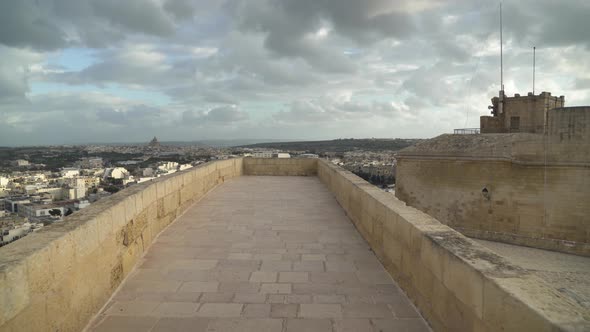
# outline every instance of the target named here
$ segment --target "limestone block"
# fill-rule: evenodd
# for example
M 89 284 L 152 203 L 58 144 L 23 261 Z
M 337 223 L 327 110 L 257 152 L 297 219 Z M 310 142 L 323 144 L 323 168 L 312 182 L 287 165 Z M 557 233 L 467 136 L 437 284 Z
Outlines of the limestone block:
M 495 326 L 499 329 L 510 330 L 551 331 L 557 330 L 546 318 L 550 318 L 556 321 L 573 323 L 577 320 L 581 321 L 582 314 L 578 313 L 576 309 L 569 305 L 545 286 L 537 278 L 529 277 L 487 279 L 484 284 L 484 321 L 490 327 Z M 533 309 L 531 305 L 543 308 L 544 312 L 540 313 Z M 527 302 L 522 301 L 523 295 Z M 588 325 L 586 320 L 586 329 Z
M 372 237 L 373 235 L 373 215 L 374 217 L 376 203 L 374 199 L 370 196 L 368 192 L 361 190 L 360 198 L 361 200 L 361 213 L 360 220 L 367 233 Z
M 195 196 L 195 187 L 191 185 L 185 185 L 187 186 L 183 186 L 180 190 L 180 203 L 182 204 L 191 199 Z
M 420 258 L 423 264 L 438 280 L 443 281 L 443 276 L 444 266 L 447 265 L 448 258 L 448 254 L 446 251 L 430 238 L 426 237 L 421 243 Z
M 203 179 L 200 177 L 195 177 L 195 181 L 194 179 L 192 186 L 194 191 L 194 199 L 199 199 L 203 196 L 204 192 L 204 190 Z
M 176 210 L 179 206 L 179 202 L 180 196 L 178 191 L 174 192 L 164 198 L 164 213 L 167 214 L 171 213 L 176 211 Z
M 153 230 L 151 226 L 149 225 L 143 229 L 141 234 L 141 238 L 144 249 L 144 252 L 150 246 L 153 241 L 155 235 L 153 234 Z
M 168 177 L 164 178 L 164 182 L 165 194 L 167 196 L 171 194 L 174 190 L 173 176 Z
M 419 256 L 413 253 L 407 248 L 402 246 L 401 270 L 404 274 L 410 280 L 408 280 L 412 285 L 412 287 L 416 287 L 416 282 L 417 276 L 420 271 L 418 266 L 419 262 Z
M 47 305 L 48 319 L 47 324 L 48 330 L 56 331 L 57 330 L 61 330 L 62 323 L 66 317 L 74 307 L 72 301 L 77 291 L 76 286 L 72 281 L 72 275 L 70 274 L 55 283 L 51 289 L 45 294 L 45 300 Z
M 145 212 L 147 217 L 148 223 L 150 225 L 154 223 L 157 220 L 158 216 L 158 206 L 157 202 L 153 202 L 144 209 Z
M 151 204 L 155 201 L 157 200 L 157 185 L 153 183 L 149 183 L 144 189 L 141 193 L 142 197 L 142 209 Z
M 113 230 L 112 213 L 108 210 L 106 210 L 96 216 L 95 219 L 97 229 L 98 241 L 98 245 L 106 240 L 105 239 L 113 235 L 114 234 Z
M 93 218 L 84 222 L 80 223 L 78 227 L 70 233 L 73 238 L 75 246 L 76 256 L 78 262 L 83 262 L 87 259 L 86 256 L 98 248 L 99 242 L 97 219 Z
M 157 216 L 158 218 L 162 218 L 166 215 L 165 204 L 165 197 L 161 197 L 163 198 L 158 198 L 157 203 Z
M 194 172 L 192 172 L 189 168 L 189 170 L 182 174 L 182 182 L 183 186 L 191 186 L 194 180 Z
M 124 202 L 120 202 L 115 204 L 111 207 L 109 209 L 111 212 L 112 228 L 115 233 L 119 231 L 127 222 L 126 213 L 126 205 Z
M 446 325 L 445 321 L 446 311 L 447 302 L 450 301 L 447 299 L 453 295 L 450 292 L 444 285 L 440 279 L 434 278 L 432 285 L 432 293 L 431 304 L 432 312 L 436 320 L 441 321 Z
M 401 269 L 402 250 L 402 246 L 399 240 L 394 237 L 387 229 L 383 233 L 383 242 L 384 254 L 391 263 L 394 264 L 396 269 Z
M 410 248 L 411 244 L 411 232 L 412 226 L 410 222 L 406 219 L 401 216 L 396 220 L 398 220 L 397 225 L 397 231 L 393 236 L 400 241 L 403 246 L 407 248 Z
M 178 209 L 178 211 L 177 215 L 179 215 L 181 214 L 189 208 L 194 204 L 194 200 L 192 199 L 190 199 L 181 204 L 181 205 Z
M 27 268 L 25 264 L 21 264 L 13 263 L 8 266 L 4 266 L 0 272 L 0 299 L 3 303 L 0 303 L 0 326 L 14 317 L 26 307 L 30 304 L 30 292 L 27 275 Z
M 98 269 L 95 263 L 100 253 L 97 251 L 93 253 L 88 261 L 80 265 L 76 272 L 72 274 L 70 280 L 66 283 L 66 287 L 71 287 L 75 289 L 71 298 L 71 308 L 76 308 L 76 310 L 70 310 L 70 315 L 64 321 L 65 324 L 75 329 L 72 330 L 83 328 L 86 323 L 100 308 L 104 303 L 98 302 L 94 292 L 95 285 L 98 281 L 97 274 Z M 95 282 L 88 282 L 91 280 Z
M 354 223 L 358 226 L 361 222 L 362 214 L 361 191 L 355 188 L 350 191 L 349 201 L 347 205 L 348 207 L 348 211 L 349 216 Z
M 470 308 L 477 317 L 481 319 L 483 316 L 483 290 L 484 282 L 482 274 L 462 260 L 456 257 L 450 255 L 446 261 L 443 270 L 443 284 L 461 301 Z
M 55 281 L 53 273 L 51 273 L 51 251 L 49 246 L 45 246 L 37 250 L 26 257 L 25 261 L 27 272 L 27 279 L 29 291 L 31 295 L 42 294 L 48 290 Z
M 434 291 L 433 290 L 435 279 L 437 279 L 433 273 L 420 262 L 416 262 L 417 271 L 416 283 L 416 287 L 418 291 L 421 295 L 424 300 L 424 304 L 428 304 L 430 307 L 430 299 L 432 299 Z
M 26 331 L 37 332 L 42 332 L 47 331 L 47 312 L 46 308 L 47 304 L 45 298 L 41 296 L 36 296 L 31 299 L 29 304 L 24 308 L 13 318 L 5 323 L 2 323 L 1 328 L 2 331 L 11 332 L 19 332 L 24 331 L 24 327 L 26 327 Z
M 129 222 L 124 229 L 124 244 L 128 243 L 133 242 L 140 237 L 144 229 L 147 228 L 148 223 L 148 219 L 147 215 L 148 211 L 144 211 L 138 215 L 134 219 L 129 221 Z
M 51 268 L 51 272 L 56 280 L 59 280 L 72 271 L 74 266 L 77 262 L 76 257 L 76 248 L 72 234 L 67 233 L 54 240 L 50 244 Z
M 155 181 L 156 189 L 157 200 L 161 199 L 167 195 L 167 187 L 165 178 L 160 178 Z
M 123 202 L 125 203 L 125 210 L 126 222 L 127 222 L 132 219 L 137 215 L 136 202 L 136 198 L 134 194 L 132 194 L 124 198 Z
M 123 275 L 126 276 L 132 271 L 134 266 L 141 256 L 142 252 L 143 252 L 142 247 L 140 241 L 135 241 L 130 244 L 125 252 L 123 252 L 122 261 Z

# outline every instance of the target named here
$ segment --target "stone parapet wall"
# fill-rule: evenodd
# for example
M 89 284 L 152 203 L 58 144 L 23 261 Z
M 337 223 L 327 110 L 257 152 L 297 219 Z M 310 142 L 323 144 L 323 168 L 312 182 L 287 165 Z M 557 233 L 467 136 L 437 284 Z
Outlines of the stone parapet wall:
M 49 226 L 3 248 L 0 253 L 0 331 L 81 331 L 92 317 L 98 312 L 122 281 L 127 276 L 158 234 L 188 207 L 206 194 L 211 189 L 228 179 L 242 174 L 242 159 L 231 159 L 206 164 L 149 182 L 135 185 L 100 201 L 83 210 L 65 218 L 64 222 Z
M 590 166 L 581 166 L 521 165 L 510 161 L 468 160 L 445 158 L 434 159 L 426 157 L 404 157 L 398 158 L 396 196 L 410 206 L 415 207 L 468 236 L 484 239 L 587 256 L 590 256 L 590 205 L 586 203 L 590 197 Z
M 257 175 L 280 176 L 311 176 L 317 174 L 317 166 L 318 158 L 244 158 L 244 175 Z
M 135 185 L 66 218 L 65 222 L 50 226 L 3 248 L 0 253 L 0 331 L 80 331 L 99 310 L 133 268 L 158 234 L 188 207 L 217 185 L 232 177 L 243 175 L 317 175 L 332 193 L 388 271 L 414 302 L 436 331 L 575 331 L 590 330 L 588 313 L 566 300 L 544 282 L 422 212 L 410 207 L 351 173 L 321 159 L 246 159 L 227 160 L 210 163 L 146 183 Z
M 318 177 L 329 189 L 389 272 L 419 309 L 435 331 L 580 331 L 590 329 L 590 319 L 588 313 L 575 304 L 569 302 L 545 283 L 525 270 L 511 264 L 501 257 L 457 232 L 428 215 L 406 205 L 390 194 L 382 191 L 353 174 L 322 160 L 318 162 Z

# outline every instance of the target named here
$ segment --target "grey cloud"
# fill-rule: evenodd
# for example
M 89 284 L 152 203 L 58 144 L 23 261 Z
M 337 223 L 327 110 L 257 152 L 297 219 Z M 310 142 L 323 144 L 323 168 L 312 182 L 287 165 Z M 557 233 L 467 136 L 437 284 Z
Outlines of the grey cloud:
M 200 124 L 205 124 L 226 125 L 247 120 L 249 119 L 248 114 L 233 105 L 231 106 L 227 106 L 217 107 L 204 112 L 202 111 L 185 111 L 183 114 L 183 120 L 185 123 Z
M 29 90 L 27 78 L 26 74 L 23 68 L 11 68 L 6 66 L 0 65 L 0 101 L 10 99 L 20 99 L 25 97 L 25 95 Z
M 95 0 L 91 3 L 96 14 L 106 19 L 113 24 L 119 25 L 132 31 L 146 33 L 161 36 L 166 36 L 171 35 L 174 31 L 174 25 L 170 19 L 158 5 L 152 0 L 127 0 L 123 1 L 113 0 Z
M 29 86 L 29 82 L 31 74 L 29 67 L 42 59 L 41 55 L 36 52 L 28 50 L 21 50 L 0 45 L 0 77 L 0 111 L 2 108 L 2 103 L 8 102 L 12 103 L 22 101 L 26 98 L 26 94 L 30 91 Z
M 239 110 L 235 107 L 230 106 L 221 107 L 215 108 L 206 113 L 204 117 L 205 121 L 222 122 L 233 122 L 247 120 L 249 115 Z
M 4 1 L 0 2 L 0 43 L 8 46 L 27 47 L 31 47 L 39 49 L 57 49 L 63 47 L 67 44 L 65 33 L 51 20 L 48 10 L 41 3 L 31 0 L 20 0 L 16 1 Z
M 244 0 L 212 1 L 169 0 L 128 1 L 102 0 L 22 0 L 0 3 L 0 116 L 0 137 L 4 139 L 8 133 L 23 140 L 34 137 L 45 143 L 50 135 L 58 135 L 66 140 L 135 139 L 144 136 L 194 137 L 198 134 L 213 137 L 251 137 L 318 138 L 322 137 L 396 135 L 427 136 L 477 121 L 477 114 L 487 114 L 489 99 L 498 90 L 498 4 L 479 0 Z M 585 74 L 590 69 L 587 16 L 590 4 L 583 0 L 571 0 L 564 2 L 523 0 L 505 2 L 505 73 L 507 93 L 526 93 L 530 86 L 530 46 L 538 46 L 538 88 L 562 94 L 578 103 L 590 103 L 590 84 Z M 78 51 L 60 53 L 65 47 L 81 47 L 84 54 L 93 54 L 95 61 L 86 68 L 65 72 L 69 66 L 59 67 L 62 61 L 78 56 Z M 137 100 L 141 94 L 124 97 L 132 89 L 165 93 L 169 98 L 155 102 Z M 88 89 L 110 92 L 113 86 L 122 86 L 115 96 L 104 93 L 86 93 Z M 75 128 L 71 132 L 62 130 L 64 126 Z M 46 126 L 61 128 L 58 132 Z
M 166 0 L 164 4 L 163 8 L 173 15 L 178 19 L 187 19 L 192 17 L 195 13 L 195 9 L 192 4 L 190 0 Z
M 0 43 L 8 46 L 27 47 L 46 50 L 53 50 L 72 45 L 78 44 L 103 47 L 125 38 L 134 33 L 165 37 L 175 33 L 175 24 L 172 18 L 175 9 L 180 11 L 181 1 L 168 2 L 166 9 L 162 8 L 159 1 L 151 0 L 127 0 L 123 1 L 109 0 L 58 0 L 46 1 L 21 0 L 17 1 L 1 1 L 0 6 Z M 176 19 L 188 18 L 189 14 L 185 16 Z
M 381 102 L 373 102 L 365 103 L 353 101 L 340 101 L 325 97 L 315 100 L 297 100 L 288 105 L 288 109 L 274 114 L 273 118 L 279 122 L 288 123 L 322 123 L 365 119 L 375 117 L 381 117 L 394 118 L 400 116 L 405 110 L 399 106 L 395 106 L 391 103 Z
M 574 83 L 574 87 L 577 89 L 590 89 L 590 78 L 577 78 Z
M 161 110 L 157 108 L 144 105 L 135 105 L 128 108 L 119 109 L 109 108 L 98 110 L 96 114 L 99 120 L 119 126 L 133 126 L 148 127 L 157 126 L 163 115 Z

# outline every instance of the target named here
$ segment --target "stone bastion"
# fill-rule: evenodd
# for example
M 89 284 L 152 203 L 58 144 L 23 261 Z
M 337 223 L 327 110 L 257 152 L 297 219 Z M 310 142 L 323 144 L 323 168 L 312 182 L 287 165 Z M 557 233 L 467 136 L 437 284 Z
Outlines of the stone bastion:
M 81 331 L 108 300 L 150 246 L 155 237 L 189 207 L 218 185 L 232 177 L 254 175 L 317 176 L 333 195 L 393 278 L 411 299 L 435 331 L 581 331 L 590 329 L 590 314 L 562 297 L 540 279 L 422 212 L 407 206 L 392 195 L 378 189 L 353 174 L 323 160 L 313 159 L 260 159 L 246 158 L 211 162 L 152 182 L 135 185 L 66 218 L 65 222 L 47 227 L 0 250 L 0 331 Z

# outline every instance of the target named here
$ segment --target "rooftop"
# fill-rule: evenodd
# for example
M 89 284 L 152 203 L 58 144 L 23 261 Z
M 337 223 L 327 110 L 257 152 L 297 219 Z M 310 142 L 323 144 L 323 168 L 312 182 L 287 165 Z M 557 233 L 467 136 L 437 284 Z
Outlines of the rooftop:
M 487 133 L 468 135 L 444 134 L 431 139 L 422 141 L 397 153 L 397 157 L 408 158 L 416 157 L 445 158 L 449 157 L 456 158 L 503 160 L 526 163 L 540 163 L 581 164 L 585 165 L 590 163 L 590 157 L 586 154 L 580 152 L 588 148 L 588 141 L 572 142 L 564 142 L 552 137 L 547 138 L 541 134 L 523 133 Z
M 177 330 L 207 331 L 236 331 L 238 326 L 250 326 L 249 331 L 280 331 L 303 331 L 307 327 L 319 331 L 342 331 L 352 323 L 358 331 L 398 330 L 429 331 L 428 326 L 405 295 L 391 278 L 330 193 L 316 177 L 253 177 L 235 178 L 215 189 L 181 216 L 154 241 L 153 245 L 97 318 L 90 331 L 136 330 L 168 331 Z

